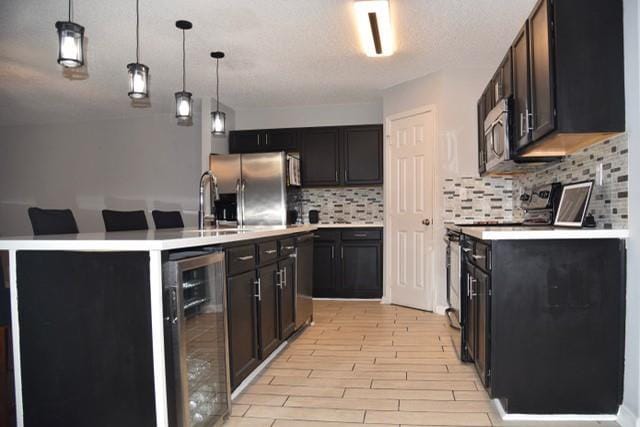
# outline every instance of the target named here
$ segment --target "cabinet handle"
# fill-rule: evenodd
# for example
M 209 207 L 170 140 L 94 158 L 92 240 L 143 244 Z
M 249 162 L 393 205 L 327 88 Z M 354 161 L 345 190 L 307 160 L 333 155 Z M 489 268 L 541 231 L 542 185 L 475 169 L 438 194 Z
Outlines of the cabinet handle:
M 472 250 L 469 248 L 464 248 L 463 246 L 462 250 L 466 253 L 470 252 Z
M 295 246 L 284 246 L 284 249 L 287 250 L 294 250 L 295 248 Z
M 246 261 L 250 260 L 254 258 L 254 256 L 250 255 L 246 256 L 242 256 L 237 258 L 237 260 L 242 261 Z
M 474 255 L 471 255 L 474 260 L 484 259 L 485 257 L 486 256 L 478 255 L 472 254 Z
M 345 167 L 344 172 L 344 181 L 345 183 L 348 182 L 348 168 Z
M 268 139 L 269 134 L 267 132 L 265 135 L 265 145 L 269 145 L 269 137 Z
M 338 170 L 336 168 L 335 175 L 335 181 L 338 182 L 339 182 Z
M 478 293 L 474 292 L 475 283 L 476 285 L 477 281 L 474 277 L 469 276 L 470 288 L 470 298 L 472 301 L 473 297 L 477 296 L 477 294 Z
M 335 257 L 335 252 L 334 248 L 335 250 L 334 246 L 331 246 L 331 258 L 334 259 Z
M 269 250 L 266 250 L 264 251 L 265 253 L 271 255 L 269 254 L 273 254 L 277 252 L 277 250 L 273 249 Z
M 524 136 L 525 133 L 524 128 L 524 122 L 525 116 L 524 118 L 524 113 L 520 113 L 520 137 Z
M 257 294 L 254 295 L 254 297 L 256 297 L 258 301 L 261 301 L 261 280 L 259 277 L 254 283 L 257 287 Z
M 356 233 L 355 232 L 354 237 L 367 237 L 367 234 L 365 233 Z
M 345 247 L 341 246 L 341 259 L 345 258 L 344 257 L 344 248 Z
M 276 278 L 276 286 L 282 289 L 282 270 L 278 270 L 275 272 Z
M 283 287 L 286 288 L 287 286 L 287 268 L 285 267 L 283 267 L 282 278 Z
M 258 132 L 257 137 L 257 145 L 260 146 L 260 135 Z
M 528 114 L 528 121 L 527 119 L 528 125 L 528 130 L 533 131 L 534 129 L 534 116 L 533 112 L 529 113 Z

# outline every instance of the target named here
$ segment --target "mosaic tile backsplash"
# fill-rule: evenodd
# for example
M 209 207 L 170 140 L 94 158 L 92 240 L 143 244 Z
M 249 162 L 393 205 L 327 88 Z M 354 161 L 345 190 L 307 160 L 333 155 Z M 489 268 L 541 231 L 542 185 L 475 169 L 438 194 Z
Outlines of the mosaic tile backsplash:
M 483 221 L 518 222 L 518 219 L 514 219 L 514 211 L 519 212 L 514 202 L 514 182 L 511 178 L 491 177 L 476 178 L 464 177 L 462 178 L 446 178 L 444 183 L 443 192 L 444 199 L 443 204 L 444 212 L 443 217 L 444 223 L 469 223 Z
M 304 188 L 300 191 L 289 195 L 290 205 L 302 206 L 302 213 L 299 217 L 299 222 L 308 223 L 308 211 L 313 210 L 319 210 L 320 223 L 377 223 L 383 221 L 383 186 L 369 187 L 323 188 Z
M 628 139 L 627 135 L 622 135 L 612 139 L 589 147 L 569 156 L 562 161 L 551 165 L 543 170 L 517 177 L 517 184 L 519 189 L 529 188 L 538 185 L 553 182 L 560 182 L 564 184 L 589 180 L 596 180 L 588 210 L 594 215 L 598 228 L 626 228 L 628 224 Z M 602 165 L 602 185 L 598 185 L 600 180 L 599 165 Z
M 443 186 L 444 200 L 444 210 L 443 217 L 445 223 L 465 223 L 480 221 L 521 222 L 523 215 L 519 199 L 522 193 L 533 187 L 554 182 L 566 184 L 592 179 L 596 181 L 588 210 L 594 215 L 598 228 L 627 228 L 628 221 L 628 139 L 625 134 L 612 139 L 586 148 L 540 170 L 523 175 L 512 177 L 446 178 Z M 597 184 L 602 174 L 602 186 Z M 598 171 L 601 164 L 602 173 Z

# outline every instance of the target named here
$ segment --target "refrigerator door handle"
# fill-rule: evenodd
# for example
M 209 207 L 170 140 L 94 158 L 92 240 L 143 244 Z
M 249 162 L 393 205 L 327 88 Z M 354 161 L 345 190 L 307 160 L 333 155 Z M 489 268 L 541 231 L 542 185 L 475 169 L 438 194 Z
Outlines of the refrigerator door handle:
M 241 214 L 239 220 L 239 226 L 243 226 L 245 222 L 245 200 L 246 180 L 242 178 L 241 183 L 240 189 L 241 199 L 240 204 Z

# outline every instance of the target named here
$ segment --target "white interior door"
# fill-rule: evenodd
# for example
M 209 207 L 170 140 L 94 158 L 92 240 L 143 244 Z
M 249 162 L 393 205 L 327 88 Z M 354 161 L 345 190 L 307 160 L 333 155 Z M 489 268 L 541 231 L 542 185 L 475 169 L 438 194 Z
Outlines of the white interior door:
M 426 109 L 424 111 L 395 116 L 388 120 L 388 137 L 386 143 L 385 211 L 387 259 L 386 265 L 388 270 L 387 281 L 388 300 L 392 303 L 427 310 L 433 310 L 433 263 L 434 247 L 433 218 L 434 160 L 436 132 L 435 127 L 435 111 Z

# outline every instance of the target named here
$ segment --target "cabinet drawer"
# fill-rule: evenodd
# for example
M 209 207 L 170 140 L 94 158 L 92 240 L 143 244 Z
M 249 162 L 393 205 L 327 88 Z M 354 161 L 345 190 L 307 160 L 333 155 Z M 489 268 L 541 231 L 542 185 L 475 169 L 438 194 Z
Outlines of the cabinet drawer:
M 280 256 L 287 256 L 295 252 L 295 240 L 292 238 L 288 239 L 279 240 L 278 242 L 280 250 Z
M 319 229 L 314 231 L 313 235 L 314 241 L 334 241 L 340 239 L 340 231 L 333 229 Z
M 277 259 L 278 255 L 277 246 L 277 242 L 276 240 L 268 242 L 258 244 L 258 250 L 259 264 L 263 265 Z
M 382 236 L 381 230 L 377 229 L 355 229 L 351 230 L 342 231 L 341 236 L 343 240 L 381 240 Z
M 226 252 L 227 264 L 227 272 L 228 276 L 254 269 L 256 265 L 256 256 L 255 245 L 247 245 L 236 247 L 228 248 Z

